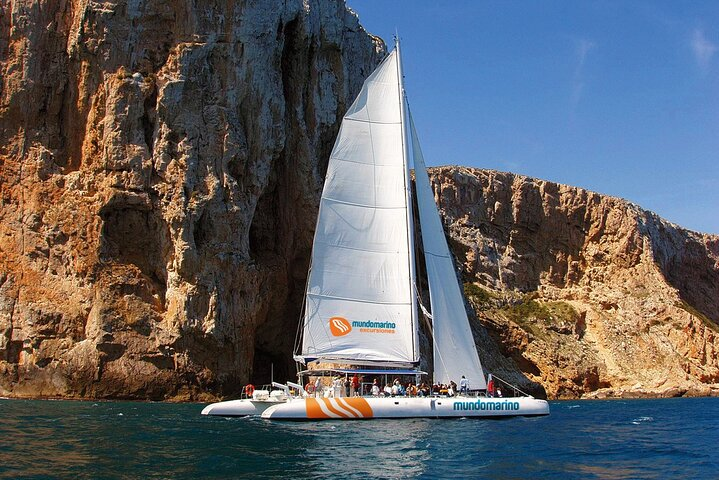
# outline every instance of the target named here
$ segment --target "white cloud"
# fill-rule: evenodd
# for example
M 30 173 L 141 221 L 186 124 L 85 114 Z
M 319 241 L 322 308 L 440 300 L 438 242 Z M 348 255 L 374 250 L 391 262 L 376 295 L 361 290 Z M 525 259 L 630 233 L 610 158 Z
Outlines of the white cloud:
M 571 111 L 573 115 L 581 99 L 584 89 L 583 68 L 589 53 L 596 45 L 595 42 L 585 39 L 580 39 L 577 44 L 576 52 L 577 56 L 577 64 L 572 81 L 572 89 L 570 101 Z
M 578 71 L 582 69 L 589 51 L 595 47 L 596 43 L 592 41 L 585 39 L 581 39 L 577 46 L 577 51 L 579 62 L 577 69 Z
M 703 30 L 699 28 L 695 28 L 692 35 L 691 46 L 696 60 L 699 66 L 703 69 L 707 69 L 711 61 L 718 48 L 717 45 L 712 42 L 705 37 Z

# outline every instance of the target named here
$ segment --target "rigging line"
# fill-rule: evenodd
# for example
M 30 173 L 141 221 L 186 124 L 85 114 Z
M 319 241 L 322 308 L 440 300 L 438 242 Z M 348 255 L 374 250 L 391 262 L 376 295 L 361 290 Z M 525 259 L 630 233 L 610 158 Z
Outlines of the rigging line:
M 295 334 L 295 342 L 294 353 L 302 353 L 303 347 L 299 344 L 304 342 L 304 333 L 307 316 L 306 317 L 307 301 L 307 289 L 309 288 L 310 280 L 310 276 L 312 273 L 312 259 L 310 256 L 310 267 L 307 271 L 307 280 L 305 283 L 305 293 L 302 297 L 302 305 L 300 308 L 300 320 L 297 326 L 297 331 Z
M 420 301 L 419 305 L 424 315 L 425 316 L 430 319 L 433 319 L 433 317 L 431 313 L 427 310 L 421 302 Z
M 413 287 L 417 296 L 417 297 L 421 311 L 422 309 L 425 325 L 429 331 L 429 332 L 433 341 L 434 338 L 434 333 L 433 324 L 430 322 L 433 321 L 433 316 L 427 309 L 424 305 L 422 298 L 415 282 L 413 283 Z M 430 306 L 431 308 L 431 301 Z
M 413 282 L 413 287 L 423 313 L 431 319 L 433 318 L 431 313 L 425 308 L 424 303 L 419 290 L 417 286 L 416 282 Z M 430 302 L 430 309 L 431 307 L 431 300 Z

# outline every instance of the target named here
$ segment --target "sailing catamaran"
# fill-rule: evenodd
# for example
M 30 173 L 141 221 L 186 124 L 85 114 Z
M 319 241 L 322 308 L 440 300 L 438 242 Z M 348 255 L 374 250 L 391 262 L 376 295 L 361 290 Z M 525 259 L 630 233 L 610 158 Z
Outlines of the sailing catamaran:
M 428 177 L 418 138 L 405 96 L 398 41 L 396 47 L 366 80 L 357 98 L 344 117 L 330 159 L 320 204 L 301 326 L 301 345 L 294 358 L 301 365 L 320 364 L 363 366 L 368 373 L 392 375 L 422 374 L 417 370 L 420 361 L 418 297 L 415 279 L 415 241 L 409 159 L 414 161 L 417 206 L 429 288 L 431 314 L 427 312 L 433 341 L 434 383 L 445 384 L 465 378 L 475 393 L 487 391 L 487 384 L 466 313 L 462 294 Z M 530 396 L 495 398 L 471 395 L 414 397 L 349 397 L 313 398 L 300 383 L 291 385 L 300 395 L 237 401 L 210 405 L 202 413 L 217 414 L 222 411 L 261 413 L 262 417 L 273 420 L 398 418 L 415 417 L 481 417 L 545 415 L 549 413 L 548 403 Z M 304 370 L 301 374 L 316 374 L 317 370 Z

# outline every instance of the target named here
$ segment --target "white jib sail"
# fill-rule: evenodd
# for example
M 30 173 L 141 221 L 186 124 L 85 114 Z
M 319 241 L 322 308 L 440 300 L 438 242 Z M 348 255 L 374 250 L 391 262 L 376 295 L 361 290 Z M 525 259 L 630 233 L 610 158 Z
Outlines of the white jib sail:
M 433 330 L 434 360 L 434 382 L 448 384 L 451 380 L 459 384 L 462 375 L 468 379 L 470 389 L 486 389 L 486 382 L 466 312 L 452 257 L 449 250 L 429 179 L 412 117 L 409 115 L 411 129 L 412 149 L 415 174 L 416 193 L 430 294 L 430 301 Z
M 408 365 L 417 363 L 419 354 L 415 339 L 414 301 L 408 218 L 407 166 L 404 153 L 401 102 L 401 90 L 398 55 L 396 48 L 366 80 L 358 97 L 345 115 L 330 158 L 319 210 L 306 297 L 301 354 L 296 358 L 303 362 L 318 360 L 362 364 Z

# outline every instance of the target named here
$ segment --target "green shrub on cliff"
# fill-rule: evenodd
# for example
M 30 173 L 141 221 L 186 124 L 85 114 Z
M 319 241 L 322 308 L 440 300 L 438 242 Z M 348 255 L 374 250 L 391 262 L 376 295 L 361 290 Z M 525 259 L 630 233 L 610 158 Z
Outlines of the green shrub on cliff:
M 469 298 L 480 305 L 488 303 L 492 300 L 496 298 L 496 295 L 488 291 L 473 283 L 464 283 L 464 290 L 465 296 Z

